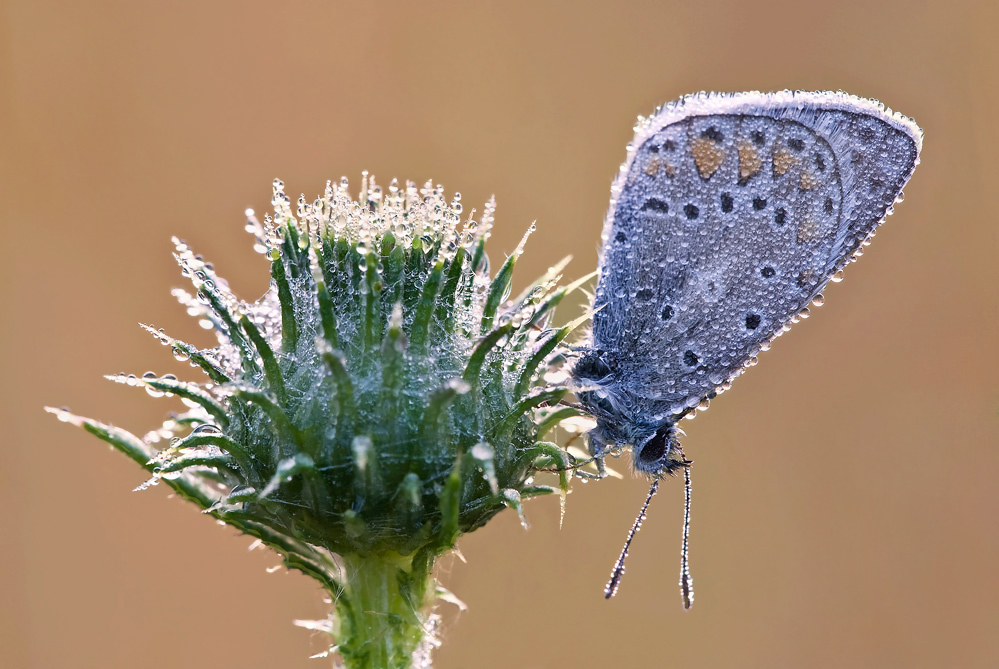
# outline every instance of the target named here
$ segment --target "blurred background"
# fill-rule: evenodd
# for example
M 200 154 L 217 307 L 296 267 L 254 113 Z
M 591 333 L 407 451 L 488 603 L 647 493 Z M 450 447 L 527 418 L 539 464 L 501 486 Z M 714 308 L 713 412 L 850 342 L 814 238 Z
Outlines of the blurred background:
M 601 590 L 648 485 L 632 477 L 575 487 L 561 532 L 555 498 L 529 504 L 529 532 L 507 513 L 459 544 L 467 562 L 443 560 L 441 580 L 470 606 L 463 614 L 448 608 L 436 667 L 999 667 L 999 346 L 999 233 L 995 212 L 999 170 L 997 10 L 990 2 L 849 1 L 832 3 L 722 1 L 617 3 L 67 2 L 4 0 L 0 6 L 0 223 L 3 227 L 0 437 L 0 665 L 7 667 L 319 667 L 324 638 L 293 626 L 292 619 L 324 617 L 327 609 L 310 579 L 273 568 L 280 561 L 158 488 L 133 494 L 144 473 L 98 440 L 41 412 L 47 403 L 143 432 L 177 406 L 100 378 L 119 371 L 195 374 L 136 326 L 140 320 L 205 346 L 212 341 L 173 300 L 168 289 L 184 283 L 171 256 L 171 234 L 189 240 L 247 300 L 265 291 L 269 270 L 242 228 L 244 207 L 268 211 L 272 178 L 281 177 L 291 195 L 318 195 L 327 179 L 370 171 L 385 185 L 393 175 L 461 191 L 466 210 L 495 194 L 500 205 L 490 251 L 495 259 L 512 250 L 532 220 L 539 224 L 518 267 L 521 285 L 566 254 L 574 255 L 567 280 L 593 271 L 611 180 L 623 158 L 635 117 L 670 99 L 698 90 L 840 89 L 877 99 L 916 119 L 926 133 L 922 163 L 878 240 L 818 309 L 696 421 L 686 423 L 685 453 L 695 461 L 691 553 L 697 605 L 684 613 L 677 589 L 682 483 L 666 484 L 636 542 L 620 594 L 606 603 Z

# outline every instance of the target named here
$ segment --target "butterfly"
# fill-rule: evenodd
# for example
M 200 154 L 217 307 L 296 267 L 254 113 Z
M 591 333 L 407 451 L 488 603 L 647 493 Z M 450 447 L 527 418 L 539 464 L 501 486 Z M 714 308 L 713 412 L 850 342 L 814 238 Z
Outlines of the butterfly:
M 619 586 L 628 550 L 662 478 L 682 470 L 687 484 L 680 587 L 686 609 L 693 597 L 687 558 L 690 503 L 690 462 L 684 458 L 677 422 L 721 393 L 781 334 L 822 299 L 821 292 L 861 251 L 893 208 L 919 161 L 923 133 L 914 122 L 874 101 L 838 92 L 698 93 L 665 105 L 648 118 L 640 117 L 624 163 L 613 183 L 603 230 L 591 332 L 571 370 L 579 402 L 597 421 L 588 435 L 591 453 L 602 470 L 604 457 L 630 447 L 634 469 L 653 478 L 652 487 L 614 568 L 604 596 L 611 598 Z

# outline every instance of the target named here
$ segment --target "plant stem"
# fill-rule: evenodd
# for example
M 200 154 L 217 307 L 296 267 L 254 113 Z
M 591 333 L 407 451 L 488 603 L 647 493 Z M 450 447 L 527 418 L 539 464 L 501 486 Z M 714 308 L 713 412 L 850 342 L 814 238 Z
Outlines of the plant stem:
M 339 652 L 347 669 L 408 669 L 413 666 L 413 655 L 428 634 L 426 626 L 430 601 L 427 596 L 434 582 L 430 574 L 434 560 L 419 552 L 409 556 L 401 556 L 395 553 L 362 556 L 358 555 L 344 555 L 346 602 L 337 606 L 340 625 Z

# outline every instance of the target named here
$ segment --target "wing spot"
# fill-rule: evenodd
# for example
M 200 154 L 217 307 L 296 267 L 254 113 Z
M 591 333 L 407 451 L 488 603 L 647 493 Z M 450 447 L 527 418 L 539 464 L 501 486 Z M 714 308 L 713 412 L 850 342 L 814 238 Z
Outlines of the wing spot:
M 826 197 L 824 203 L 824 210 L 827 215 L 832 215 L 834 210 L 834 205 L 833 201 L 831 197 Z
M 669 305 L 665 305 L 662 310 L 661 314 L 661 318 L 663 321 L 667 321 L 671 319 L 674 314 L 674 308 Z
M 809 216 L 804 216 L 799 223 L 797 231 L 797 239 L 798 243 L 805 243 L 814 241 L 820 238 L 821 234 L 821 228 L 816 220 Z
M 814 160 L 817 168 L 820 172 L 824 172 L 826 165 L 824 160 L 820 154 L 816 153 L 814 156 Z
M 676 150 L 676 145 L 674 141 L 668 139 L 663 143 L 663 148 L 668 152 L 672 152 Z
M 761 317 L 757 314 L 751 313 L 746 315 L 745 323 L 746 329 L 750 330 L 754 330 L 759 326 L 761 322 Z
M 651 288 L 643 288 L 636 293 L 636 298 L 640 300 L 648 300 L 653 298 L 655 294 Z
M 648 176 L 655 176 L 660 168 L 660 161 L 654 157 L 650 157 L 645 166 L 644 171 Z
M 623 242 L 627 241 L 627 237 L 623 232 L 619 231 L 616 235 L 615 237 L 615 241 L 619 243 L 623 243 Z
M 773 172 L 775 176 L 782 176 L 788 172 L 797 162 L 797 159 L 785 150 L 781 149 L 776 151 L 773 158 Z
M 724 150 L 714 141 L 708 138 L 700 137 L 691 142 L 690 151 L 700 176 L 705 180 L 710 178 L 717 170 L 723 162 L 725 155 Z
M 753 209 L 757 211 L 764 209 L 767 205 L 767 198 L 755 197 L 753 200 Z
M 799 152 L 804 149 L 804 143 L 801 139 L 793 138 L 787 141 L 789 147 L 794 151 Z
M 732 196 L 727 193 L 721 193 L 721 210 L 725 213 L 729 213 L 733 210 L 734 206 L 734 202 Z
M 684 206 L 684 214 L 688 220 L 696 220 L 699 215 L 699 210 L 697 206 L 693 204 L 688 204 Z
M 684 363 L 689 367 L 693 367 L 697 365 L 699 361 L 699 357 L 691 350 L 687 350 L 684 354 L 683 359 Z
M 762 160 L 757 150 L 752 144 L 743 141 L 738 144 L 739 170 L 740 180 L 745 181 L 758 174 L 762 166 Z
M 766 266 L 761 269 L 761 275 L 766 279 L 773 278 L 776 274 L 776 270 L 770 266 Z
M 713 126 L 711 126 L 705 130 L 701 133 L 701 137 L 706 138 L 719 143 L 724 140 L 724 135 Z
M 765 133 L 759 130 L 755 130 L 757 131 L 753 131 L 751 136 L 753 143 L 759 146 L 763 146 L 765 143 Z
M 774 220 L 778 226 L 784 226 L 786 222 L 787 211 L 783 208 L 776 208 Z
M 641 208 L 642 211 L 652 211 L 658 213 L 665 214 L 669 212 L 668 204 L 664 201 L 657 198 L 650 198 L 644 202 Z
M 799 179 L 799 186 L 800 190 L 805 191 L 811 190 L 819 185 L 819 179 L 811 172 L 807 170 L 802 170 Z

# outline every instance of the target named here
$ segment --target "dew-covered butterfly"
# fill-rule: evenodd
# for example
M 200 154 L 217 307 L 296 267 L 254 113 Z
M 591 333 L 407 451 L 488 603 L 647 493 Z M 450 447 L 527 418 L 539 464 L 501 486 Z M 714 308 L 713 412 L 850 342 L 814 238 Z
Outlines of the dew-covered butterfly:
M 652 487 L 604 592 L 608 598 L 617 591 L 629 546 L 662 477 L 683 469 L 687 486 L 681 573 L 684 606 L 693 601 L 687 561 L 690 492 L 689 465 L 679 444 L 677 422 L 725 390 L 770 342 L 806 314 L 810 303 L 821 303 L 821 292 L 859 254 L 898 200 L 919 159 L 922 134 L 916 123 L 874 101 L 842 93 L 787 91 L 777 93 L 695 94 L 666 105 L 648 118 L 640 118 L 624 163 L 614 181 L 603 231 L 592 331 L 572 371 L 581 404 L 597 419 L 589 437 L 591 453 L 602 466 L 604 456 L 630 447 L 635 469 L 653 477 Z

